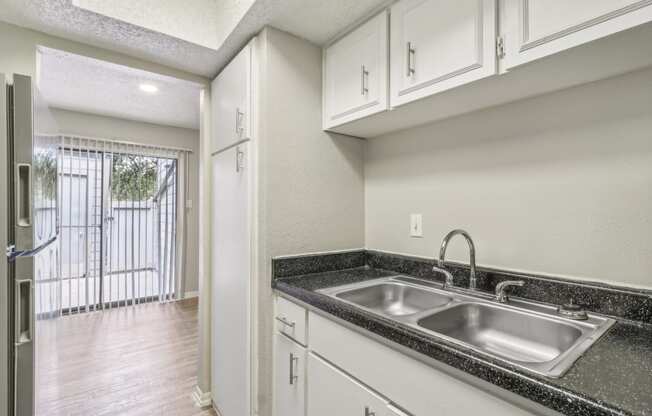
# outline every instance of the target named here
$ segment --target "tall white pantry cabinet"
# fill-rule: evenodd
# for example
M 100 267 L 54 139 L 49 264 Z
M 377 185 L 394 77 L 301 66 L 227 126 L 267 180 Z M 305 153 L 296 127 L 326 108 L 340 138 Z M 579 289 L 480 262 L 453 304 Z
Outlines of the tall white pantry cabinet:
M 252 206 L 254 161 L 251 150 L 253 138 L 250 133 L 251 103 L 253 96 L 251 88 L 253 43 L 255 38 L 228 65 L 212 83 L 213 104 L 211 108 L 212 198 L 211 212 L 212 216 L 211 244 L 212 248 L 211 323 L 211 353 L 212 357 L 211 382 L 211 392 L 213 403 L 222 416 L 252 415 L 252 361 L 251 342 L 252 318 L 251 314 L 252 280 Z

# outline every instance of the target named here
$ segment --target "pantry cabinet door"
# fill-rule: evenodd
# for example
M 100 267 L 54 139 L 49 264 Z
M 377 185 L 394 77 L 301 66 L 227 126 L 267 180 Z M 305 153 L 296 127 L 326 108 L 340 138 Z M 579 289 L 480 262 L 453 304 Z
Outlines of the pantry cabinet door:
M 339 125 L 386 110 L 388 105 L 388 16 L 386 10 L 373 18 L 325 49 L 323 54 L 324 64 L 323 89 L 324 98 L 323 107 L 323 128 L 327 129 Z
M 517 66 L 615 33 L 647 22 L 652 21 L 652 2 L 648 0 L 641 1 L 624 0 L 503 0 L 501 19 L 501 31 L 504 35 L 505 49 L 505 69 L 510 69 Z
M 496 47 L 497 5 L 495 0 L 402 0 L 391 7 L 391 79 L 390 86 L 391 106 L 397 106 L 493 75 L 497 73 Z
M 212 135 L 211 152 L 215 152 L 252 137 L 250 125 L 251 121 L 252 70 L 251 72 L 252 46 L 247 44 L 212 82 L 211 87 L 212 104 L 211 109 L 212 116 L 211 121 Z

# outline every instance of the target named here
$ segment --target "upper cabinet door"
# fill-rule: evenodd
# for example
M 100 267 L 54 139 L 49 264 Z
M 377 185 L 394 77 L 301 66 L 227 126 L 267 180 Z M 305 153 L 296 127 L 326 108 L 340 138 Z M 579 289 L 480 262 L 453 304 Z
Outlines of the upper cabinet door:
M 211 126 L 212 132 L 212 152 L 223 149 L 240 141 L 250 139 L 251 123 L 251 52 L 251 46 L 247 45 L 224 69 L 211 84 L 212 110 Z
M 505 4 L 501 18 L 502 30 L 505 42 L 505 69 L 511 68 L 620 31 L 648 22 L 652 20 L 652 2 L 648 0 L 640 1 L 622 0 L 504 0 Z
M 496 12 L 497 6 L 495 0 L 401 0 L 391 8 L 391 106 L 397 106 L 492 75 L 497 73 L 496 56 Z
M 323 102 L 323 128 L 326 129 L 386 110 L 388 106 L 388 18 L 387 11 L 384 11 L 324 50 Z

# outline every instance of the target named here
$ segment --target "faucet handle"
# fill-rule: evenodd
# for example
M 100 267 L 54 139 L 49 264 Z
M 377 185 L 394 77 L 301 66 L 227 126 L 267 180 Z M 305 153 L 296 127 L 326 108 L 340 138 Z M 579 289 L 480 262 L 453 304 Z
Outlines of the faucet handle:
M 509 280 L 507 281 L 503 281 L 497 284 L 495 290 L 495 294 L 496 300 L 500 303 L 506 303 L 509 299 L 506 293 L 506 288 L 513 286 L 524 286 L 525 282 L 521 280 Z
M 443 285 L 444 288 L 451 287 L 452 287 L 454 283 L 453 280 L 453 275 L 447 270 L 440 265 L 438 266 L 436 265 L 432 267 L 433 272 L 437 272 L 441 273 L 445 275 L 445 281 Z

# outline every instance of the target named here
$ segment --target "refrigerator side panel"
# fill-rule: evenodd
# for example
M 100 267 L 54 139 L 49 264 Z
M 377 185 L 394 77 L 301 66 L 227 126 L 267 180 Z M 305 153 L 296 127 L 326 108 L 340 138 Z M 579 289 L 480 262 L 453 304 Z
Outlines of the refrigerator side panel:
M 13 156 L 14 160 L 13 173 L 14 193 L 13 197 L 14 209 L 14 225 L 15 239 L 14 243 L 17 251 L 30 251 L 35 248 L 34 234 L 33 195 L 33 118 L 32 85 L 30 76 L 14 75 L 13 94 L 13 110 L 11 111 L 13 120 Z
M 10 391 L 9 386 L 13 383 L 10 371 L 10 348 L 12 338 L 9 333 L 10 329 L 9 321 L 12 316 L 9 298 L 9 265 L 5 256 L 0 267 L 0 414 L 10 414 Z M 8 156 L 7 127 L 7 87 L 4 74 L 0 74 L 0 195 L 8 195 L 8 179 L 7 171 L 9 164 Z M 8 207 L 9 199 L 4 198 L 0 205 L 0 246 L 4 249 L 9 246 L 8 223 Z
M 16 257 L 15 262 L 14 300 L 14 400 L 15 416 L 33 416 L 35 407 L 35 394 L 34 390 L 35 382 L 35 351 L 34 347 L 35 329 L 34 287 L 35 265 L 38 256 L 42 256 L 46 249 L 33 256 Z

